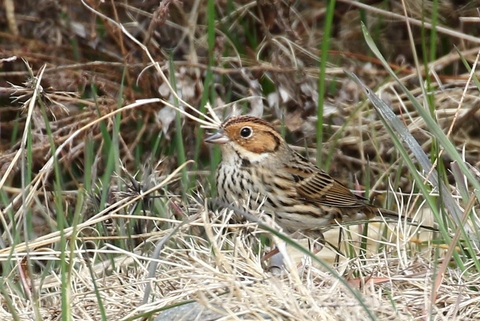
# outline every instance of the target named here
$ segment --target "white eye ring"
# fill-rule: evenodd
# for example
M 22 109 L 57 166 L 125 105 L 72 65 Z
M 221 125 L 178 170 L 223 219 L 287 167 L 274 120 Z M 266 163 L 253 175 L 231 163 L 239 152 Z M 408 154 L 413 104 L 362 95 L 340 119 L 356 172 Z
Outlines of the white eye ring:
M 253 131 L 251 127 L 247 126 L 240 128 L 240 136 L 245 139 L 246 139 L 250 138 L 253 134 Z

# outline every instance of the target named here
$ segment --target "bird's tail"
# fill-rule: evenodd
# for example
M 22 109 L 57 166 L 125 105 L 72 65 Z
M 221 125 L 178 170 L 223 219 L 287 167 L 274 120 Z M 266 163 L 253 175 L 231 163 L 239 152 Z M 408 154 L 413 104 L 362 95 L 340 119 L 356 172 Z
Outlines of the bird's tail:
M 425 229 L 432 231 L 439 231 L 437 228 L 423 225 L 415 221 L 408 217 L 400 216 L 401 215 L 397 212 L 389 210 L 383 208 L 375 207 L 376 211 L 377 211 L 378 215 L 384 218 L 388 221 L 394 221 L 398 222 L 398 221 L 400 217 L 403 221 L 404 219 L 411 225 L 418 226 Z

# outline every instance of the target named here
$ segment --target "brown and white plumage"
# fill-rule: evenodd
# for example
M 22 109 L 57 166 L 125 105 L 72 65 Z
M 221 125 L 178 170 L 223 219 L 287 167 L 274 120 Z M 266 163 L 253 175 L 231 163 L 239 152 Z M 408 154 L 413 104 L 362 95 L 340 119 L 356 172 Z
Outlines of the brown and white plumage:
M 251 116 L 238 116 L 227 119 L 221 126 L 219 131 L 207 138 L 206 142 L 221 145 L 222 161 L 217 169 L 216 183 L 220 199 L 227 203 L 248 201 L 250 209 L 255 210 L 261 205 L 261 209 L 275 218 L 279 225 L 289 232 L 323 230 L 337 223 L 369 219 L 379 214 L 379 208 L 366 203 L 365 199 L 354 194 L 344 185 L 291 149 L 282 137 L 267 121 Z M 395 215 L 392 211 L 380 210 L 387 215 Z

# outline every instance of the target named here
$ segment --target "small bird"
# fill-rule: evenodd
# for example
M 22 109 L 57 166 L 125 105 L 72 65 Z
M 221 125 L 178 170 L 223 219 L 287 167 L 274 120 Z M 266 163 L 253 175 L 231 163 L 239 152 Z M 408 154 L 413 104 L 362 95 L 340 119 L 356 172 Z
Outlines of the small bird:
M 398 217 L 397 213 L 368 204 L 366 199 L 353 193 L 348 188 L 289 147 L 287 143 L 271 124 L 259 118 L 251 116 L 234 116 L 224 121 L 217 132 L 206 138 L 204 142 L 221 145 L 222 160 L 217 169 L 216 176 L 217 189 L 220 200 L 229 204 L 242 201 L 248 205 L 247 209 L 255 211 L 259 209 L 271 216 L 288 233 L 300 232 L 306 235 L 316 234 L 323 238 L 323 231 L 340 223 L 365 220 L 380 215 Z

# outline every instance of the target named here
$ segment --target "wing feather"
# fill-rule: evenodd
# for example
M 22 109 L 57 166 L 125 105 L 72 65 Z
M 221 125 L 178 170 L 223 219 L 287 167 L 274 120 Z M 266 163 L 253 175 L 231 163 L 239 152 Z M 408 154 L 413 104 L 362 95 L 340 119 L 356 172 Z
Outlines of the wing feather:
M 293 166 L 288 166 L 286 169 L 293 177 L 295 181 L 295 187 L 299 197 L 309 200 L 309 201 L 323 205 L 337 207 L 361 207 L 366 206 L 365 199 L 352 193 L 349 188 L 333 178 L 328 174 L 311 163 L 300 155 L 296 155 L 297 157 L 296 162 L 289 162 L 289 164 L 296 164 Z

